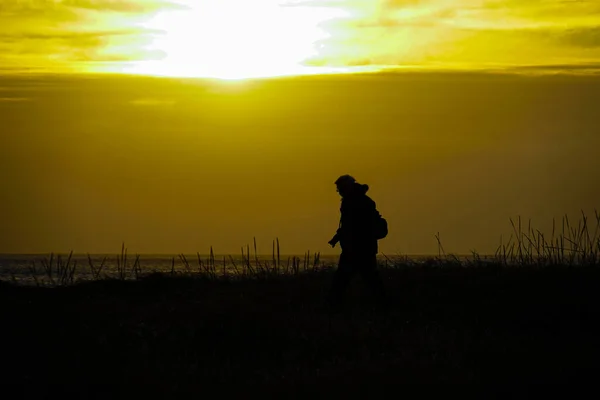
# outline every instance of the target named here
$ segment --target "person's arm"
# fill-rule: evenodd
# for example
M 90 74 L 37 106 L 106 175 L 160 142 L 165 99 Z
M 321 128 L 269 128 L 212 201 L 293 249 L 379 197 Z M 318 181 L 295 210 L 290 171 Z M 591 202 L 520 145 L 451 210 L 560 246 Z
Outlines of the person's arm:
M 328 243 L 332 248 L 336 246 L 336 245 L 339 241 L 339 236 L 340 235 L 336 234 L 334 236 Z
M 332 239 L 328 242 L 331 246 L 331 247 L 335 247 L 335 246 L 340 240 L 342 234 L 343 218 L 344 220 L 343 206 L 341 209 L 341 215 L 339 224 L 335 234 Z
M 339 241 L 341 234 L 341 228 L 342 230 L 341 224 L 341 220 L 340 223 L 335 235 L 333 237 L 328 243 L 332 246 L 330 247 L 335 247 L 335 246 Z

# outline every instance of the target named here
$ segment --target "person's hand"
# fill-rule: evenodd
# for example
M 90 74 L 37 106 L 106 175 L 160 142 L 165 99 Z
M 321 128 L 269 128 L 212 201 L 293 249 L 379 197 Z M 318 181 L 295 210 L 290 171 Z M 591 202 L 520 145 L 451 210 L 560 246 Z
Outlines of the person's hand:
M 338 241 L 338 240 L 334 238 L 335 239 L 332 239 L 328 242 L 331 247 L 334 248 Z

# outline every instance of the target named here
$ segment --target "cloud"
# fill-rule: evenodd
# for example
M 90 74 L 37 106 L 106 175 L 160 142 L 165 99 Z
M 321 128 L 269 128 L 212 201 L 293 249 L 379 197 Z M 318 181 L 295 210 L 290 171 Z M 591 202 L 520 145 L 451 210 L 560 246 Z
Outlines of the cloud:
M 579 47 L 588 48 L 596 48 L 600 47 L 600 25 L 597 26 L 571 29 L 567 29 L 561 32 L 558 36 L 561 41 L 566 44 Z
M 61 40 L 75 42 L 86 42 L 90 40 L 94 41 L 105 37 L 116 36 L 138 35 L 146 33 L 157 34 L 165 33 L 163 31 L 137 28 L 138 29 L 124 29 L 118 30 L 96 31 L 72 32 L 67 31 L 63 32 L 41 33 L 29 33 L 25 32 L 21 33 L 12 33 L 4 34 L 0 33 L 0 41 L 9 42 L 19 42 L 23 40 Z
M 161 59 L 165 55 L 158 51 L 147 50 L 139 45 L 151 39 L 152 35 L 160 34 L 161 31 L 137 28 L 105 31 L 69 32 L 37 33 L 24 33 L 0 34 L 0 50 L 13 56 L 51 56 L 54 60 L 64 62 L 106 62 L 129 61 L 144 59 Z M 108 44 L 114 46 L 118 45 L 122 48 L 129 48 L 129 51 L 112 50 Z
M 83 9 L 101 11 L 108 11 L 128 13 L 145 13 L 165 9 L 182 9 L 186 6 L 171 1 L 151 0 L 2 0 L 2 4 L 0 7 L 0 15 L 5 14 L 11 14 L 13 15 L 18 13 L 22 16 L 44 14 L 51 16 L 64 15 L 74 15 L 73 11 L 77 9 Z
M 129 13 L 144 13 L 168 9 L 185 9 L 186 7 L 180 4 L 167 1 L 153 0 L 124 1 L 122 0 L 65 0 L 61 2 L 68 7 L 88 9 L 103 11 L 113 11 Z
M 2 0 L 0 7 L 0 24 L 3 28 L 0 32 L 0 64 L 9 70 L 51 68 L 70 63 L 87 62 L 114 62 L 147 59 L 161 59 L 165 55 L 145 49 L 145 44 L 151 42 L 154 37 L 164 32 L 142 28 L 136 23 L 139 18 L 162 7 L 181 7 L 168 1 L 148 0 L 144 1 L 74 0 L 53 1 L 47 0 L 32 0 L 28 1 Z
M 306 62 L 311 65 L 335 66 L 348 65 L 467 64 L 477 65 L 500 64 L 512 65 L 529 64 L 576 64 L 600 59 L 600 2 L 593 0 L 570 1 L 558 0 L 389 0 L 349 0 L 329 1 L 322 3 L 332 7 L 347 7 L 351 11 L 348 17 L 328 21 L 321 26 L 331 34 L 317 45 L 317 55 Z M 312 2 L 297 2 L 305 5 Z
M 600 1 L 593 0 L 305 0 L 281 0 L 281 6 L 289 7 L 292 14 L 295 7 L 314 8 L 327 7 L 345 10 L 344 16 L 329 19 L 319 26 L 328 33 L 327 38 L 315 43 L 315 55 L 305 63 L 309 65 L 336 66 L 431 64 L 486 64 L 525 65 L 535 64 L 572 65 L 600 60 Z M 164 52 L 150 50 L 152 41 L 163 32 L 139 28 L 145 18 L 162 10 L 184 7 L 202 1 L 220 1 L 216 0 L 0 0 L 0 68 L 34 68 L 57 62 L 114 62 L 164 59 Z
M 31 99 L 30 98 L 16 97 L 0 97 L 0 103 L 5 102 L 13 103 L 18 102 L 22 102 L 31 101 Z
M 127 28 L 136 17 L 142 17 L 162 9 L 178 9 L 184 7 L 177 3 L 155 0 L 127 0 L 121 1 L 109 0 L 0 0 L 0 24 L 4 33 L 11 32 L 41 32 L 63 30 L 80 30 L 87 26 L 92 30 L 99 30 L 98 24 L 104 28 L 115 23 L 121 28 Z
M 552 52 L 557 56 L 571 54 L 597 54 L 600 50 L 600 20 L 597 26 L 564 27 L 557 25 L 543 25 L 539 27 L 533 27 L 517 28 L 508 30 L 496 28 L 485 29 L 475 28 L 459 28 L 463 33 L 470 37 L 471 42 L 477 42 L 482 45 L 485 41 L 491 46 L 503 44 L 513 46 L 513 52 L 529 52 L 538 53 L 544 50 Z
M 139 22 L 148 16 L 160 10 L 186 8 L 176 1 L 155 0 L 0 0 L 0 73 L 54 69 L 78 69 L 76 63 L 99 62 L 115 62 L 149 60 L 159 60 L 165 57 L 165 53 L 155 50 L 150 50 L 147 45 L 164 32 L 142 28 Z
M 578 75 L 582 75 L 587 76 L 591 75 L 598 76 L 600 75 L 600 62 L 589 62 L 591 63 L 569 64 L 541 65 L 526 65 L 514 66 L 506 69 L 506 71 L 516 73 L 530 75 L 549 75 L 547 74 L 555 75 L 559 74 Z

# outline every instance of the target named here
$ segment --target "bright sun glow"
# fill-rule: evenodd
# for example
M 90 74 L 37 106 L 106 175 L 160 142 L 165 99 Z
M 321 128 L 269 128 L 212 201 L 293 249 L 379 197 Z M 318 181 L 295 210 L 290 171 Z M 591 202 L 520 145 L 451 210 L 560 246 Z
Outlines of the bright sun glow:
M 189 9 L 161 11 L 141 24 L 146 28 L 165 32 L 157 35 L 147 50 L 163 52 L 164 56 L 161 60 L 144 61 L 130 64 L 124 68 L 126 72 L 157 75 L 207 77 L 233 79 L 329 72 L 322 68 L 310 68 L 302 65 L 304 61 L 316 54 L 318 42 L 328 37 L 327 32 L 321 28 L 320 24 L 332 19 L 346 16 L 345 12 L 339 8 L 295 5 L 290 7 L 290 1 L 274 0 L 189 0 L 183 4 Z

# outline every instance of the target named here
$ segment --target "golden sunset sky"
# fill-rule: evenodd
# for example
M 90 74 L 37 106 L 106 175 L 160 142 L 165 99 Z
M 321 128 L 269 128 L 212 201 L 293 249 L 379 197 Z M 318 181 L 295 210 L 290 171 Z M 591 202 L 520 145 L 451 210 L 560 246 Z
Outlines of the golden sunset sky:
M 105 71 L 184 76 L 242 77 L 279 75 L 316 72 L 310 67 L 339 70 L 349 67 L 367 69 L 402 66 L 465 68 L 535 65 L 586 65 L 600 62 L 600 2 L 593 0 L 176 0 L 2 0 L 0 7 L 0 67 L 5 70 L 82 71 Z
M 333 183 L 341 174 L 351 174 L 372 188 L 369 192 L 390 225 L 390 233 L 379 248 L 387 254 L 433 254 L 438 250 L 434 235 L 439 231 L 446 251 L 493 253 L 501 239 L 511 234 L 509 218 L 532 218 L 535 226 L 547 232 L 553 219 L 568 213 L 575 221 L 583 208 L 590 216 L 600 205 L 600 123 L 600 1 L 517 0 L 402 0 L 216 0 L 210 1 L 0 0 L 0 253 L 118 252 L 124 240 L 132 253 L 206 253 L 212 244 L 217 253 L 239 254 L 240 248 L 258 238 L 259 252 L 270 253 L 273 238 L 280 238 L 284 254 L 303 254 L 306 250 L 334 253 L 327 245 L 339 222 L 339 199 Z M 370 74 L 329 74 L 325 73 L 366 71 Z

